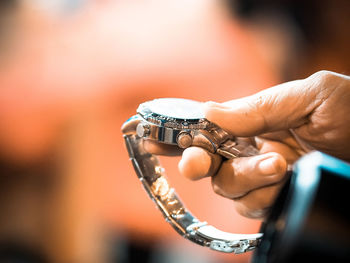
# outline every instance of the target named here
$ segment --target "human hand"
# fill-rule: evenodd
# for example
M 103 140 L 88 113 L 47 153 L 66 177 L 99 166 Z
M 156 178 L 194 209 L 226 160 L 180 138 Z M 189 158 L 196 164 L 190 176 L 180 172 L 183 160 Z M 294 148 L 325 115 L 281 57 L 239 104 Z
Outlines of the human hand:
M 219 156 L 207 152 L 199 147 L 190 147 L 184 151 L 179 166 L 180 171 L 185 177 L 196 180 L 206 177 L 212 177 L 213 190 L 218 194 L 234 200 L 235 206 L 238 212 L 245 216 L 255 218 L 261 218 L 265 216 L 280 190 L 286 181 L 286 172 L 288 165 L 293 163 L 305 152 L 314 149 L 322 151 L 345 160 L 350 160 L 350 77 L 326 71 L 320 71 L 305 79 L 285 83 L 263 91 L 249 97 L 231 101 L 221 104 L 210 102 L 206 104 L 206 118 L 215 123 L 228 132 L 237 137 L 253 137 L 260 154 L 256 156 L 224 160 Z M 147 150 L 156 153 L 165 154 L 172 151 L 162 146 L 157 146 L 146 140 L 145 145 Z

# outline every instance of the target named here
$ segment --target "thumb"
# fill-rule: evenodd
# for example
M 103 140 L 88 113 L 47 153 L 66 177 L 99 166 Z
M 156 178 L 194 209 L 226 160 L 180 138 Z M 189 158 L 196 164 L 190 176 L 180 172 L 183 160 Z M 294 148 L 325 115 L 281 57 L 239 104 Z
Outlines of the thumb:
M 321 103 L 322 99 L 316 99 L 318 88 L 311 76 L 306 79 L 289 82 L 264 90 L 251 96 L 226 102 L 221 104 L 212 102 L 206 102 L 204 108 L 207 119 L 235 136 L 253 136 L 268 132 L 299 127 L 307 122 L 309 114 Z

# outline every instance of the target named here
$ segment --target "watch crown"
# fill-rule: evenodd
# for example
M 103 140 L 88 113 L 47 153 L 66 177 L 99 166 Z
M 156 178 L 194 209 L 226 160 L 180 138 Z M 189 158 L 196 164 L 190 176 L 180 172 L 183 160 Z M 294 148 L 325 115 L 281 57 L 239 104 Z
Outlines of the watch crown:
M 186 132 L 182 132 L 178 135 L 177 139 L 177 143 L 180 148 L 187 148 L 192 145 L 192 137 L 190 133 Z
M 142 137 L 146 137 L 150 135 L 150 127 L 151 129 L 150 125 L 143 123 L 139 123 L 137 126 L 136 131 L 137 135 L 142 138 Z

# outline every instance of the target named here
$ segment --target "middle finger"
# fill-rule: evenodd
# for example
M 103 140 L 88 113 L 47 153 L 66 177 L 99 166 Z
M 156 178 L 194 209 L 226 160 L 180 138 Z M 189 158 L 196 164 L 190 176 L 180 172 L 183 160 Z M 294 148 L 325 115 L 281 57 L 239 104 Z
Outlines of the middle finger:
M 213 190 L 218 194 L 231 199 L 239 198 L 251 191 L 255 189 L 274 184 L 280 182 L 284 177 L 287 167 L 287 162 L 280 154 L 271 152 L 268 153 L 250 157 L 246 157 L 229 160 L 223 162 L 217 174 L 212 179 Z

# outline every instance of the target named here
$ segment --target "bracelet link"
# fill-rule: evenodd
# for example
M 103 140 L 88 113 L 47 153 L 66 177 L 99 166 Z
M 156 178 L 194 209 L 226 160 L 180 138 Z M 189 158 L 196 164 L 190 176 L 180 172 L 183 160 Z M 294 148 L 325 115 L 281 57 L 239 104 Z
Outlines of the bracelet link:
M 135 133 L 124 134 L 125 143 L 128 150 L 129 156 L 137 175 L 151 199 L 155 202 L 158 208 L 162 213 L 165 218 L 179 234 L 192 241 L 200 245 L 209 247 L 214 250 L 229 253 L 235 253 L 237 254 L 252 250 L 259 244 L 263 234 L 253 234 L 245 235 L 228 233 L 217 229 L 209 225 L 205 222 L 201 222 L 188 211 L 183 204 L 173 188 L 169 184 L 165 175 L 165 171 L 160 164 L 157 157 L 147 152 L 143 148 L 143 140 Z

